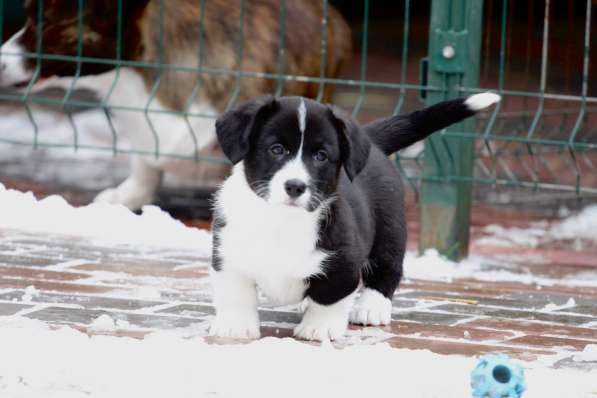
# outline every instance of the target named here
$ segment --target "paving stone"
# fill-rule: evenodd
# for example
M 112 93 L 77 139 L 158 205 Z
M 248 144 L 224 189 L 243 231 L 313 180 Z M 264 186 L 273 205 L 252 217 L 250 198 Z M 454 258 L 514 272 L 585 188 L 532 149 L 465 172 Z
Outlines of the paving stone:
M 392 304 L 393 308 L 411 308 L 415 307 L 419 304 L 417 301 L 411 300 L 404 300 L 395 296 L 392 300 Z
M 149 334 L 154 332 L 153 330 L 143 329 L 144 330 L 134 329 L 118 329 L 109 331 L 105 330 L 104 331 L 81 325 L 69 324 L 68 327 L 72 328 L 88 335 L 89 336 L 104 336 L 125 337 L 137 339 L 142 339 Z M 51 328 L 59 329 L 65 325 L 50 325 Z
M 200 305 L 190 304 L 182 304 L 163 309 L 156 312 L 157 313 L 165 313 L 178 315 L 192 317 L 203 318 L 215 314 L 213 306 Z
M 435 292 L 419 291 L 412 292 L 409 292 L 403 296 L 406 297 L 427 301 L 432 301 L 452 303 L 469 304 L 501 305 L 505 304 L 506 305 L 514 306 L 514 303 L 506 303 L 507 300 L 496 298 L 492 298 L 480 296 L 460 294 L 444 294 Z
M 8 266 L 12 265 L 19 266 L 46 267 L 51 265 L 55 265 L 60 263 L 72 260 L 73 259 L 59 259 L 53 258 L 35 257 L 20 255 L 0 255 L 0 265 L 4 265 Z
M 196 317 L 201 318 L 215 314 L 214 306 L 187 304 L 183 304 L 157 311 L 157 313 L 164 313 L 175 314 L 183 316 Z M 275 311 L 269 310 L 259 310 L 260 322 L 296 323 L 299 323 L 302 317 L 302 315 L 296 312 Z
M 510 294 L 497 297 L 489 297 L 477 295 L 429 292 L 423 291 L 414 291 L 403 295 L 406 297 L 429 301 L 442 301 L 459 304 L 469 304 L 513 308 L 519 310 L 529 309 L 528 310 L 540 309 L 549 304 L 565 305 L 572 296 L 566 295 L 535 293 Z M 581 303 L 585 303 L 588 305 L 593 302 L 597 309 L 597 300 L 579 299 Z
M 458 321 L 469 318 L 466 316 L 454 314 L 448 314 L 431 312 L 413 311 L 408 311 L 404 312 L 398 312 L 392 314 L 392 320 L 401 321 L 407 321 L 423 323 L 430 324 L 449 325 L 453 324 Z
M 96 296 L 74 295 L 61 294 L 39 293 L 31 297 L 31 301 L 38 303 L 59 304 L 69 304 L 78 305 L 88 309 L 99 309 L 101 308 L 127 310 L 137 310 L 163 304 L 166 302 L 141 300 L 135 299 L 126 299 Z M 14 291 L 0 295 L 0 300 L 11 301 L 16 300 L 20 301 L 25 294 L 25 291 Z
M 72 281 L 86 278 L 87 276 L 83 274 L 63 271 L 56 271 L 39 268 L 16 266 L 4 266 L 0 265 L 0 277 L 5 278 L 34 279 L 50 281 Z
M 262 326 L 260 331 L 261 333 L 261 337 L 271 337 L 284 338 L 293 337 L 293 329 L 289 328 Z
M 403 288 L 415 290 L 439 292 L 444 293 L 448 291 L 456 294 L 486 296 L 487 297 L 498 297 L 510 294 L 518 294 L 531 291 L 538 292 L 535 285 L 530 285 L 522 283 L 508 282 L 501 282 L 497 283 L 467 279 L 462 279 L 458 280 L 452 280 L 448 285 L 444 282 L 415 280 L 403 283 Z M 552 286 L 541 286 L 540 294 L 553 294 L 592 299 L 597 299 L 597 288 L 589 287 L 554 285 Z
M 438 354 L 451 355 L 477 356 L 489 353 L 504 353 L 518 359 L 529 360 L 534 360 L 541 355 L 555 354 L 550 350 L 536 350 L 520 349 L 498 345 L 453 342 L 433 339 L 422 339 L 398 336 L 386 340 L 385 342 L 396 348 L 421 349 L 429 350 Z
M 159 249 L 148 252 L 151 255 L 162 258 L 174 261 L 178 261 L 186 263 L 203 263 L 207 265 L 211 262 L 211 258 L 212 257 L 186 251 L 165 249 Z
M 578 305 L 571 308 L 562 309 L 555 312 L 563 312 L 581 314 L 587 315 L 591 315 L 596 318 L 593 320 L 597 321 L 597 304 L 593 305 L 587 305 Z
M 581 351 L 585 348 L 585 346 L 592 343 L 591 341 L 575 339 L 573 338 L 565 338 L 546 336 L 529 335 L 507 340 L 508 344 L 538 347 L 545 348 L 568 348 Z
M 523 293 L 510 294 L 506 297 L 515 301 L 520 301 L 525 304 L 519 308 L 532 309 L 530 308 L 540 309 L 550 304 L 561 305 L 565 305 L 572 297 L 578 305 L 597 306 L 597 299 L 589 299 L 576 297 L 573 295 L 566 295 L 549 293 L 545 293 L 540 291 L 541 292 Z
M 531 335 L 550 335 L 566 337 L 572 337 L 597 341 L 597 328 L 589 328 L 555 324 L 548 324 L 529 321 L 519 320 L 489 319 L 480 319 L 465 323 L 460 325 L 464 327 L 479 328 L 485 328 L 497 330 L 508 330 Z
M 124 273 L 133 276 L 148 276 L 168 278 L 179 278 L 183 279 L 188 278 L 195 278 L 206 277 L 210 274 L 207 269 L 203 267 L 198 267 L 175 270 L 172 264 L 155 266 L 155 264 L 109 264 L 103 263 L 101 264 L 85 264 L 73 267 L 74 270 L 91 272 L 100 271 L 118 273 Z
M 107 255 L 124 254 L 136 254 L 140 250 L 120 245 L 116 245 L 110 246 L 89 244 L 87 240 L 77 240 L 77 238 L 58 236 L 50 236 L 41 238 L 17 239 L 12 241 L 13 243 L 18 244 L 43 246 L 43 250 L 58 250 L 64 252 L 91 253 L 103 253 Z
M 302 318 L 302 314 L 295 312 L 271 311 L 265 310 L 267 311 L 261 311 L 260 309 L 259 314 L 261 322 L 266 322 L 287 323 L 296 324 L 300 323 Z
M 145 328 L 167 329 L 185 327 L 198 322 L 187 318 L 135 314 L 119 313 L 97 310 L 78 309 L 57 307 L 49 307 L 44 309 L 26 314 L 26 317 L 57 324 L 70 324 L 72 323 L 85 325 L 89 325 L 100 316 L 105 314 L 111 317 L 114 321 L 120 320 L 128 322 L 133 326 Z
M 189 302 L 212 303 L 212 298 L 211 293 L 206 291 L 198 290 L 193 291 L 178 292 L 170 291 L 165 291 L 161 292 L 161 299 L 172 302 Z
M 146 328 L 165 329 L 169 329 L 187 327 L 194 324 L 201 323 L 197 320 L 177 317 L 165 317 L 154 315 L 124 314 L 113 314 L 115 319 L 121 319 L 127 321 L 132 325 Z
M 24 289 L 29 286 L 34 286 L 37 290 L 44 291 L 68 293 L 93 293 L 97 294 L 110 292 L 116 289 L 115 288 L 106 286 L 92 285 L 73 283 L 61 282 L 43 281 L 31 279 L 0 279 L 0 289 Z
M 25 304 L 7 303 L 0 303 L 0 316 L 8 316 L 13 315 L 20 311 L 24 309 L 32 308 L 34 306 Z
M 514 333 L 509 331 L 505 331 L 482 329 L 467 327 L 461 325 L 457 326 L 435 325 L 405 322 L 393 322 L 388 326 L 383 329 L 397 335 L 411 335 L 416 334 L 422 337 L 432 337 L 456 339 L 464 339 L 474 341 L 502 341 L 514 337 Z
M 26 315 L 55 326 L 68 325 L 90 335 L 101 334 L 142 338 L 151 330 L 183 327 L 203 322 L 214 313 L 208 276 L 209 259 L 191 251 L 164 249 L 158 247 L 140 248 L 123 245 L 113 247 L 78 238 L 4 232 L 4 238 L 0 238 L 0 248 L 21 246 L 32 252 L 22 256 L 4 253 L 0 254 L 0 288 L 21 289 L 0 294 L 0 312 L 14 313 L 23 308 L 32 308 L 30 303 L 11 301 L 22 299 L 25 286 L 34 285 L 40 293 L 32 297 L 33 302 L 53 305 Z M 539 355 L 552 353 L 568 346 L 578 349 L 588 342 L 597 343 L 597 329 L 581 326 L 597 320 L 594 310 L 597 306 L 597 289 L 589 287 L 561 286 L 546 286 L 537 291 L 536 286 L 509 282 L 491 282 L 457 279 L 450 282 L 407 280 L 393 299 L 393 323 L 382 329 L 394 336 L 390 339 L 393 346 L 428 350 L 445 354 L 477 355 L 487 352 L 504 352 L 522 359 L 532 359 Z M 291 337 L 293 325 L 299 322 L 302 316 L 292 308 L 265 305 L 260 310 L 262 336 Z M 88 325 L 102 314 L 131 323 L 131 328 L 112 331 L 95 331 Z M 50 271 L 43 268 L 59 258 L 61 263 L 66 258 L 88 260 L 88 263 L 61 271 Z M 558 305 L 566 304 L 571 296 L 575 299 L 575 307 L 552 312 L 536 311 L 551 303 Z M 160 299 L 136 299 L 147 295 L 141 292 L 146 288 L 161 295 Z M 247 341 L 207 338 L 212 343 L 243 343 Z M 151 313 L 151 307 L 172 302 L 170 307 Z M 350 339 L 336 346 L 358 343 L 359 339 Z M 352 325 L 351 329 L 359 331 L 360 327 Z M 113 274 L 101 276 L 104 271 Z M 2 265 L 2 258 L 9 259 Z M 573 366 L 563 362 L 561 366 Z
M 439 310 L 454 313 L 476 315 L 502 318 L 513 319 L 525 319 L 576 325 L 581 325 L 590 321 L 589 318 L 571 315 L 552 313 L 541 313 L 532 311 L 499 309 L 475 305 L 462 305 L 450 304 L 434 307 L 434 310 Z
M 5 243 L 0 243 L 0 253 L 4 254 L 2 255 L 10 254 L 13 252 L 14 252 L 18 251 L 22 249 L 22 245 L 20 248 L 19 246 Z
M 50 307 L 27 314 L 26 316 L 30 318 L 54 323 L 63 324 L 76 323 L 86 325 L 90 324 L 101 315 L 106 314 L 110 314 L 106 311 L 96 310 L 88 310 L 57 307 Z

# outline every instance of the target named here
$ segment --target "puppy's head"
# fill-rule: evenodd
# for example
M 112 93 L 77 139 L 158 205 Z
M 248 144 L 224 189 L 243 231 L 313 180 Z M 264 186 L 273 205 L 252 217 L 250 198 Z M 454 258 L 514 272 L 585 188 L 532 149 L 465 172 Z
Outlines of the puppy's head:
M 67 76 L 97 74 L 113 69 L 114 64 L 86 62 L 78 65 L 76 60 L 37 59 L 35 53 L 76 57 L 80 48 L 82 57 L 110 59 L 120 58 L 126 60 L 135 59 L 142 48 L 141 39 L 140 20 L 149 0 L 87 0 L 83 1 L 63 0 L 26 0 L 25 5 L 27 20 L 25 26 L 2 45 L 0 84 L 4 86 L 21 85 L 28 82 L 35 74 L 39 79 L 54 76 Z
M 246 103 L 237 108 L 222 115 L 216 122 L 216 132 L 223 151 L 233 164 L 243 161 L 245 176 L 251 189 L 270 204 L 296 207 L 312 212 L 334 196 L 342 169 L 350 180 L 354 179 L 366 164 L 371 143 L 354 121 L 334 108 L 301 97 L 285 97 L 281 98 L 263 97 Z

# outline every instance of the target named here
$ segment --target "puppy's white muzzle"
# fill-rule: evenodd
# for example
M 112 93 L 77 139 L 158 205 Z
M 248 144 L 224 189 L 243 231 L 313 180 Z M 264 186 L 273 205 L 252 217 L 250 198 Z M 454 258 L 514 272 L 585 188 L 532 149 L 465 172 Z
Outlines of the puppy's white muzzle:
M 274 175 L 269 184 L 269 194 L 267 200 L 271 205 L 285 205 L 302 208 L 307 210 L 312 195 L 309 188 L 310 177 L 301 159 L 297 157 L 289 162 Z

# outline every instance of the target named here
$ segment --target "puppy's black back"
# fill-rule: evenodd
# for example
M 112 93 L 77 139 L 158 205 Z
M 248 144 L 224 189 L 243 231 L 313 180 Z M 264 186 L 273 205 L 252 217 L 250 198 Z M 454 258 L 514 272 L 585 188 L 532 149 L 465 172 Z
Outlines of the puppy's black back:
M 335 222 L 328 228 L 323 230 L 321 245 L 325 248 L 345 253 L 351 258 L 366 258 L 368 262 L 359 268 L 365 287 L 377 291 L 387 298 L 391 298 L 402 276 L 402 264 L 407 242 L 406 220 L 405 216 L 402 180 L 397 169 L 389 159 L 389 155 L 427 137 L 434 132 L 473 115 L 478 111 L 498 101 L 500 97 L 491 93 L 484 93 L 469 97 L 442 102 L 415 112 L 381 119 L 361 127 L 356 126 L 355 121 L 347 121 L 359 133 L 352 135 L 364 137 L 370 148 L 365 165 L 355 178 L 350 178 L 342 169 L 338 187 L 338 199 L 333 206 Z M 336 274 L 350 275 L 351 271 L 344 268 Z

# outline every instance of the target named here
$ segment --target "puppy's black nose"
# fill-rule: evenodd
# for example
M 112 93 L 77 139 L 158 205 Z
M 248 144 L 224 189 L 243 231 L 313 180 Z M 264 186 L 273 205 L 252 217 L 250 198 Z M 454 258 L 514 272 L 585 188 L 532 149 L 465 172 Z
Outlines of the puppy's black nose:
M 296 198 L 302 195 L 306 190 L 306 184 L 302 181 L 297 179 L 293 179 L 285 182 L 285 189 L 288 195 L 293 198 Z

